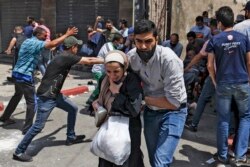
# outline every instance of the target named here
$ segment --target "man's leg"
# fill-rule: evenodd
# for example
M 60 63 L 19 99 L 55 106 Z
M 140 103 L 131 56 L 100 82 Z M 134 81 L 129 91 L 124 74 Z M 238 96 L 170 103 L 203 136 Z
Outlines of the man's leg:
M 154 163 L 153 167 L 169 167 L 172 162 L 173 156 L 180 139 L 183 131 L 186 118 L 187 114 L 187 108 L 184 108 L 179 111 L 172 111 L 165 113 L 163 117 L 162 116 L 162 121 L 159 134 L 158 135 L 158 139 L 156 149 L 154 156 Z
M 153 166 L 154 162 L 154 156 L 156 149 L 160 128 L 161 121 L 164 114 L 157 111 L 152 110 L 147 107 L 145 107 L 144 114 L 144 134 L 147 148 L 148 152 L 148 154 L 151 166 Z
M 250 122 L 250 112 L 249 108 L 250 104 L 250 89 L 249 84 L 245 84 L 243 85 L 238 85 L 237 88 L 235 96 L 235 101 L 236 101 L 239 113 L 239 124 L 236 143 L 235 148 L 235 158 L 237 159 L 241 159 L 246 157 L 246 153 L 247 151 L 249 138 Z
M 70 99 L 61 94 L 57 97 L 56 104 L 57 102 L 57 107 L 67 112 L 68 112 L 67 123 L 67 136 L 66 145 L 69 145 L 77 143 L 82 142 L 82 141 L 85 136 L 83 135 L 76 136 L 75 133 L 75 126 L 76 118 L 78 110 L 78 109 L 77 105 L 73 103 Z
M 37 109 L 37 103 L 35 91 L 35 86 L 33 84 L 24 82 L 25 83 L 21 83 L 22 88 L 24 93 L 24 95 L 26 102 L 27 107 L 26 114 L 25 123 L 22 131 L 24 135 L 32 125 L 34 116 Z
M 193 126 L 197 127 L 198 125 L 205 108 L 205 107 L 207 103 L 211 98 L 214 94 L 215 93 L 215 89 L 211 79 L 212 78 L 208 77 L 207 78 L 205 82 L 200 96 L 197 103 L 197 107 L 192 119 L 192 126 Z
M 8 118 L 9 120 L 12 114 L 15 110 L 23 95 L 23 91 L 20 85 L 21 84 L 15 83 L 15 93 L 12 97 L 7 106 L 3 114 L 0 118 L 0 121 L 4 122 L 8 120 Z
M 228 159 L 228 142 L 229 128 L 231 109 L 232 93 L 233 93 L 231 88 L 229 87 L 231 86 L 221 85 L 217 85 L 216 94 L 216 101 L 217 121 L 217 141 L 218 157 L 220 161 L 227 163 Z
M 55 100 L 51 99 L 42 98 L 38 98 L 38 109 L 36 118 L 35 122 L 25 135 L 24 137 L 16 149 L 14 154 L 13 157 L 15 159 L 21 161 L 30 161 L 30 160 L 28 157 L 29 160 L 25 160 L 25 158 L 23 158 L 23 154 L 24 154 L 28 146 L 31 142 L 34 137 L 43 129 L 48 118 L 51 112 L 56 105 L 56 104 Z

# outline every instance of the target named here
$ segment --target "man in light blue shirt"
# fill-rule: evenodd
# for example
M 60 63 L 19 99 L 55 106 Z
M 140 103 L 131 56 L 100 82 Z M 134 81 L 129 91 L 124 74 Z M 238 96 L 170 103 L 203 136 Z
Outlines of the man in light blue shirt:
M 211 33 L 211 29 L 205 25 L 204 26 L 203 17 L 201 16 L 197 16 L 196 19 L 196 25 L 191 28 L 190 31 L 192 31 L 196 33 L 196 36 L 197 38 L 201 38 L 205 40 L 205 41 L 211 38 L 212 37 Z
M 180 43 L 179 42 L 179 35 L 177 33 L 173 33 L 172 35 L 171 33 L 170 40 L 163 41 L 162 46 L 171 48 L 176 54 L 179 58 L 180 57 L 182 53 L 183 47 L 184 46 Z

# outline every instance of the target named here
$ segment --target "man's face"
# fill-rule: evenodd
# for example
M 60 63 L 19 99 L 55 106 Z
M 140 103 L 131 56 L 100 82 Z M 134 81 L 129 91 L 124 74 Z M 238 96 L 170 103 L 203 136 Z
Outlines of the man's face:
M 197 21 L 196 24 L 200 30 L 201 29 L 204 27 L 204 23 L 201 21 Z
M 171 43 L 173 44 L 177 44 L 178 42 L 178 40 L 176 36 L 175 35 L 171 35 L 170 40 Z
M 110 30 L 114 27 L 113 26 L 111 23 L 106 23 L 106 29 Z
M 78 45 L 76 45 L 71 48 L 73 54 L 77 54 L 78 49 Z
M 135 45 L 138 50 L 145 51 L 150 51 L 156 46 L 157 42 L 157 38 L 153 36 L 153 32 L 149 32 L 141 34 L 136 34 L 134 37 L 135 41 Z
M 191 37 L 187 37 L 188 43 L 194 43 L 195 39 L 196 38 Z
M 47 32 L 45 31 L 43 31 L 37 35 L 37 38 L 40 40 L 45 41 L 47 37 Z

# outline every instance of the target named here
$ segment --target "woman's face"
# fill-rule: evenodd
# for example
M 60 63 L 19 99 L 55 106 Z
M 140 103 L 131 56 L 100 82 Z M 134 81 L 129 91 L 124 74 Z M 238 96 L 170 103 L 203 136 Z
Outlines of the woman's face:
M 105 65 L 106 69 L 106 73 L 110 79 L 114 82 L 119 82 L 122 78 L 124 74 L 124 70 L 118 62 L 112 62 L 108 63 Z

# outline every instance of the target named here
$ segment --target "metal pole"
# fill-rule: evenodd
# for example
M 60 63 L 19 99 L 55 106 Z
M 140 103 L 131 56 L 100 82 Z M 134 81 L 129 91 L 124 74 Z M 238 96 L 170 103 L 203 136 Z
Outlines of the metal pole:
M 172 0 L 167 0 L 167 30 L 166 35 L 167 39 L 169 39 L 171 34 L 171 25 L 172 11 Z

